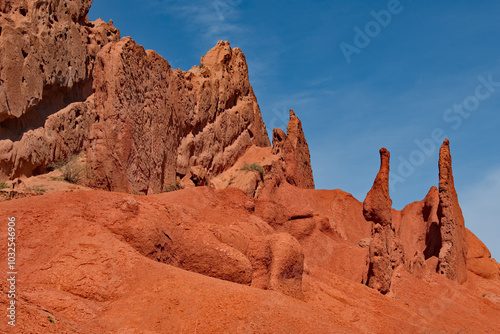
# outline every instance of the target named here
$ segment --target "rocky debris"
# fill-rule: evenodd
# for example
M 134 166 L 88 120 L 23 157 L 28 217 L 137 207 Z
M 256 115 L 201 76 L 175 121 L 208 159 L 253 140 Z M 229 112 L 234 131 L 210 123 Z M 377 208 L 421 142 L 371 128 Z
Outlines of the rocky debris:
M 207 175 L 207 171 L 204 167 L 200 166 L 191 166 L 190 171 L 190 179 L 195 185 L 196 186 L 204 186 L 208 185 Z
M 386 148 L 380 149 L 381 165 L 372 187 L 368 193 L 363 203 L 363 212 L 365 219 L 373 224 L 372 239 L 369 249 L 369 264 L 366 284 L 384 294 L 389 292 L 391 284 L 391 278 L 393 270 L 393 255 L 395 238 L 392 223 L 392 201 L 389 195 L 389 167 L 390 153 Z
M 454 185 L 452 169 L 452 164 L 449 145 L 449 141 L 446 139 L 440 149 L 439 166 L 439 204 L 438 215 L 440 222 L 441 241 L 442 245 L 439 254 L 438 272 L 448 278 L 463 284 L 467 279 L 467 246 L 464 220 Z

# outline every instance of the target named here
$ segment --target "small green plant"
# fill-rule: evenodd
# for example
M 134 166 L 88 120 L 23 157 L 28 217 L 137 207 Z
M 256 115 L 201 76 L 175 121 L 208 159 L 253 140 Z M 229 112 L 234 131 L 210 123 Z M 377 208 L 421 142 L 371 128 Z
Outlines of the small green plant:
M 242 168 L 241 169 L 248 172 L 249 171 L 255 171 L 259 172 L 262 178 L 264 178 L 265 173 L 264 169 L 261 165 L 256 162 L 249 164 L 245 162 Z
M 183 189 L 184 189 L 184 186 L 178 181 L 174 181 L 176 182 L 166 185 L 165 189 L 164 187 L 164 192 L 169 192 L 178 190 Z
M 8 183 L 3 182 L 0 182 L 0 189 L 6 189 L 11 187 L 7 184 Z
M 205 69 L 204 64 L 200 64 L 199 68 L 202 69 L 204 69 L 204 67 Z
M 80 183 L 83 179 L 87 177 L 87 173 L 85 165 L 81 162 L 79 160 L 80 155 L 71 155 L 65 161 L 51 164 L 50 167 L 55 170 L 56 169 L 60 170 L 62 174 L 61 177 L 50 177 L 55 181 L 66 181 L 70 183 L 76 184 Z
M 50 323 L 55 324 L 56 322 L 55 318 L 51 315 L 49 315 L 51 314 L 47 315 L 47 317 Z
M 82 163 L 78 161 L 78 156 L 71 156 L 66 165 L 63 166 L 61 170 L 65 181 L 76 184 L 80 182 L 85 176 L 86 171 L 85 167 Z
M 38 186 L 29 188 L 28 189 L 34 192 L 38 195 L 43 195 L 47 190 L 41 186 Z
M 488 294 L 484 293 L 483 292 L 482 297 L 486 297 L 487 295 Z

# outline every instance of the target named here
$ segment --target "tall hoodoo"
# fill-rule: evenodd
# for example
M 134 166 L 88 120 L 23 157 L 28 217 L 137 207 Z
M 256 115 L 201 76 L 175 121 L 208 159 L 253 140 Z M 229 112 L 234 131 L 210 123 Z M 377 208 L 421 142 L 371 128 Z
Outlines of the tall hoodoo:
M 389 292 L 393 268 L 392 261 L 392 246 L 394 238 L 394 231 L 392 225 L 392 201 L 389 195 L 389 168 L 390 154 L 387 149 L 383 148 L 380 151 L 381 163 L 380 168 L 373 185 L 366 197 L 363 204 L 363 212 L 365 219 L 373 224 L 372 235 L 372 239 L 369 251 L 369 264 L 367 281 L 367 285 L 379 291 L 384 294 Z
M 449 140 L 445 139 L 440 149 L 439 166 L 439 203 L 438 214 L 440 222 L 440 229 L 442 242 L 442 246 L 439 255 L 438 272 L 455 281 L 462 283 L 467 280 L 467 247 L 464 220 L 454 185 Z

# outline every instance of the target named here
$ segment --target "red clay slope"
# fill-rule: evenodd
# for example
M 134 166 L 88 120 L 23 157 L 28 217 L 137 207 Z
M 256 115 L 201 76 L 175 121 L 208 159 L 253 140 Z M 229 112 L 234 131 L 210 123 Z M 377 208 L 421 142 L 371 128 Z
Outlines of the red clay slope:
M 394 272 L 390 293 L 385 296 L 357 281 L 356 272 L 366 260 L 367 250 L 354 241 L 368 233 L 346 225 L 348 220 L 361 221 L 362 204 L 345 192 L 301 189 L 290 186 L 278 194 L 281 203 L 249 198 L 237 189 L 216 190 L 200 187 L 151 196 L 136 196 L 98 191 L 55 194 L 0 203 L 3 219 L 13 215 L 17 220 L 18 320 L 16 329 L 18 333 L 402 333 L 455 333 L 461 331 L 468 333 L 496 333 L 500 322 L 500 280 L 485 280 L 469 271 L 469 280 L 462 285 L 428 269 L 419 279 L 400 267 Z M 305 270 L 301 278 L 302 295 L 288 296 L 281 292 L 267 290 L 206 276 L 228 272 L 232 278 L 244 276 L 244 272 L 230 272 L 234 268 L 223 266 L 228 261 L 243 263 L 243 259 L 236 256 L 239 250 L 243 254 L 245 245 L 262 242 L 281 229 L 295 231 L 305 256 Z M 195 271 L 203 271 L 194 262 L 182 263 L 191 256 L 211 265 L 212 272 L 201 274 L 177 268 L 167 263 Z M 285 226 L 310 219 L 306 211 L 316 211 L 306 230 Z M 343 221 L 335 203 L 357 209 L 344 211 L 350 218 Z M 6 280 L 1 280 L 1 304 L 6 302 Z M 332 218 L 339 225 L 329 225 L 319 215 Z M 2 225 L 0 239 L 6 240 L 6 222 Z M 2 332 L 11 332 L 4 320 L 0 326 Z M 266 223 L 266 217 L 285 217 Z M 1 243 L 0 252 L 6 254 L 6 243 Z M 345 274 L 338 268 L 352 268 Z M 296 204 L 296 197 L 301 199 L 299 209 Z M 49 315 L 55 319 L 55 324 L 49 321 Z M 472 252 L 480 253 L 480 246 Z M 4 260 L 1 271 L 6 271 Z

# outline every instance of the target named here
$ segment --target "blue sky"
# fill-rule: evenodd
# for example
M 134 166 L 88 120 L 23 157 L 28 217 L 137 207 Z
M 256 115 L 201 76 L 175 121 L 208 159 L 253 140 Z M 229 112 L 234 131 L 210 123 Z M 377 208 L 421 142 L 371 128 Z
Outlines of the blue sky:
M 488 246 L 496 259 L 500 259 L 500 218 L 495 209 L 500 203 L 500 45 L 497 40 L 500 33 L 500 2 L 489 0 L 476 2 L 460 0 L 428 1 L 324 1 L 180 0 L 145 0 L 140 2 L 125 0 L 94 0 L 89 16 L 91 20 L 97 19 L 112 20 L 123 36 L 130 36 L 147 49 L 153 49 L 169 61 L 172 67 L 187 70 L 200 63 L 200 58 L 220 40 L 228 40 L 233 47 L 240 47 L 246 55 L 252 84 L 269 133 L 276 127 L 286 128 L 289 109 L 293 109 L 302 122 L 310 150 L 315 183 L 318 189 L 343 189 L 362 201 L 369 190 L 379 167 L 378 149 L 385 146 L 391 153 L 391 195 L 395 209 L 401 209 L 410 202 L 423 199 L 431 186 L 438 185 L 438 158 L 439 146 L 445 136 L 450 139 L 456 188 L 468 227 Z

